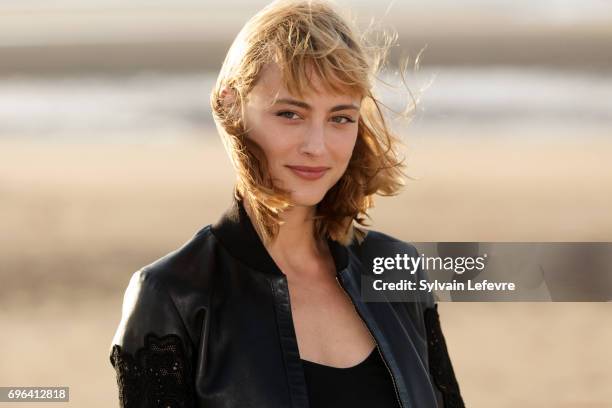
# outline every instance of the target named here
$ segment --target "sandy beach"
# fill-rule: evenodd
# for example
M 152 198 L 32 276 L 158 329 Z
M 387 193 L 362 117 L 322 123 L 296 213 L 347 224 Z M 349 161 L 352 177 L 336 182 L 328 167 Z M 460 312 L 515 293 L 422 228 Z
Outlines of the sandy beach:
M 108 349 L 119 318 L 123 290 L 131 273 L 181 245 L 201 228 L 214 221 L 230 201 L 233 172 L 220 143 L 214 136 L 201 138 L 207 142 L 183 144 L 80 144 L 3 142 L 0 147 L 0 214 L 3 230 L 0 239 L 1 270 L 0 322 L 4 328 L 0 343 L 0 385 L 70 385 L 71 406 L 104 407 L 117 406 L 115 377 L 108 360 Z M 413 178 L 398 197 L 378 199 L 371 227 L 410 241 L 612 241 L 612 164 L 609 159 L 612 143 L 603 137 L 531 138 L 527 135 L 490 138 L 485 134 L 449 138 L 443 131 L 411 136 L 407 145 L 408 172 Z M 468 407 L 608 407 L 612 398 L 612 355 L 607 348 L 612 340 L 609 303 L 442 303 L 439 310 L 462 391 Z

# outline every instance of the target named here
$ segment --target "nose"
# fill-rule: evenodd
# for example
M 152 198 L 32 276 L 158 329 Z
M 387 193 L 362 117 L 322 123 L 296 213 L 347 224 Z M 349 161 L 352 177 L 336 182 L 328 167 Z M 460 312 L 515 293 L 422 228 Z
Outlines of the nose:
M 301 154 L 304 154 L 312 156 L 318 156 L 324 153 L 325 147 L 325 126 L 318 124 L 313 124 L 307 128 L 299 148 Z

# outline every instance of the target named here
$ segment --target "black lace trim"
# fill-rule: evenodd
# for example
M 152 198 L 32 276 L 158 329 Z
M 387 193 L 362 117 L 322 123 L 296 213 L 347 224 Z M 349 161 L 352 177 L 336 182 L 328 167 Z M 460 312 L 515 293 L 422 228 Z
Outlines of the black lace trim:
M 158 337 L 153 334 L 148 334 L 145 338 L 145 346 L 137 351 L 135 356 L 124 352 L 119 345 L 114 345 L 110 356 L 110 360 L 117 373 L 117 381 L 119 388 L 119 395 L 120 407 L 126 408 L 141 407 L 170 408 L 190 408 L 195 406 L 191 369 L 189 362 L 185 355 L 181 338 L 174 334 Z
M 449 356 L 446 344 L 440 324 L 439 316 L 436 305 L 432 308 L 425 308 L 424 317 L 427 332 L 428 352 L 428 359 L 430 371 L 436 385 L 443 395 L 444 404 L 444 408 L 463 408 L 465 407 Z

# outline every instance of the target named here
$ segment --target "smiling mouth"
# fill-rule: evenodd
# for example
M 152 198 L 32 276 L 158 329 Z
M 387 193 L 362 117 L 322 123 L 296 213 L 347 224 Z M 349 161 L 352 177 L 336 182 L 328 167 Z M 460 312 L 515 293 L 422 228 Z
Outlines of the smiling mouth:
M 320 178 L 331 168 L 327 167 L 321 167 L 299 166 L 289 166 L 289 165 L 285 167 L 287 167 L 293 171 L 298 177 L 308 180 L 315 180 Z

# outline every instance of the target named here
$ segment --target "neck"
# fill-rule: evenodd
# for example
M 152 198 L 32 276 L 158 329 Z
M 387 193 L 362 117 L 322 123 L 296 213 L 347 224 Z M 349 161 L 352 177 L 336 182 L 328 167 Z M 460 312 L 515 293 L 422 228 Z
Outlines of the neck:
M 327 273 L 323 265 L 329 266 L 329 262 L 333 262 L 325 240 L 316 240 L 314 232 L 314 222 L 313 217 L 316 212 L 315 206 L 295 206 L 281 214 L 282 224 L 276 237 L 265 245 L 271 256 L 283 272 L 289 277 L 300 277 L 313 276 L 323 273 Z M 253 219 L 251 206 L 246 198 L 243 205 L 249 217 Z

